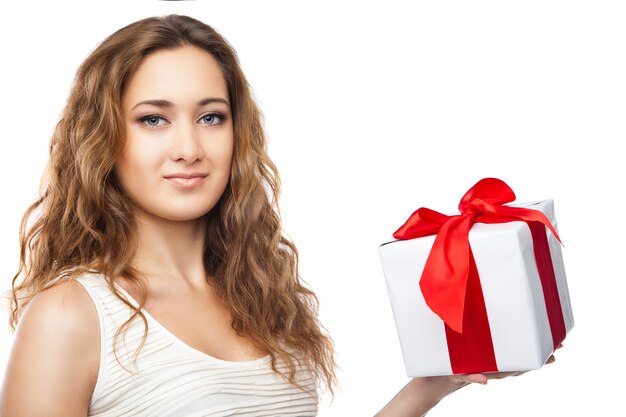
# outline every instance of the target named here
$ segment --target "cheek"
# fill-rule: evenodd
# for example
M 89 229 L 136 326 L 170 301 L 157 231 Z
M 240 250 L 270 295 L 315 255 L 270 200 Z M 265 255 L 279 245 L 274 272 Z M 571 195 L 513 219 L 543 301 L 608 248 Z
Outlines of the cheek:
M 141 187 L 149 185 L 156 175 L 157 178 L 160 171 L 159 154 L 154 148 L 142 146 L 128 146 L 121 157 L 118 166 L 118 175 L 123 186 L 132 193 L 133 191 L 137 192 Z
M 224 170 L 230 171 L 233 155 L 233 146 L 232 139 L 228 139 L 215 144 L 208 149 L 205 150 L 205 156 L 211 161 L 214 168 L 218 168 Z
M 230 169 L 232 161 L 233 155 L 233 149 L 232 145 L 229 145 L 228 147 L 222 150 L 221 159 L 224 166 L 229 168 Z

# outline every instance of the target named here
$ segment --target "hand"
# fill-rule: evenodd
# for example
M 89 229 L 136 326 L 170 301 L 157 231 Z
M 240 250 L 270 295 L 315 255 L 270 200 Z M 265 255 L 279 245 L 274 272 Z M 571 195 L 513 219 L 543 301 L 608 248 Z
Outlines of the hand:
M 485 385 L 491 379 L 500 379 L 512 376 L 517 376 L 525 373 L 529 371 L 517 371 L 515 372 L 502 372 L 467 374 L 461 374 L 446 376 L 417 377 L 412 379 L 408 384 L 401 389 L 398 393 L 376 416 L 378 417 L 409 416 L 422 417 L 448 395 L 461 388 L 472 383 L 479 383 Z M 552 354 L 545 363 L 548 364 L 552 363 L 556 360 Z M 563 346 L 560 344 L 557 349 Z
M 516 372 L 500 372 L 486 373 L 464 374 L 454 375 L 447 377 L 453 380 L 457 384 L 461 386 L 467 385 L 470 383 L 478 383 L 484 385 L 488 384 L 488 380 L 495 379 L 500 379 L 511 376 L 516 376 L 524 374 L 529 371 L 518 371 Z M 546 362 L 547 365 L 555 361 L 554 355 L 551 355 Z
M 488 380 L 493 379 L 500 379 L 511 376 L 516 376 L 524 374 L 529 371 L 521 371 L 517 372 L 501 372 L 487 373 L 465 374 L 454 375 L 447 377 L 449 378 L 458 385 L 457 389 L 463 386 L 465 386 L 471 383 L 478 383 L 483 385 L 487 384 Z M 554 355 L 551 355 L 546 362 L 546 364 L 552 364 L 555 360 Z M 560 344 L 556 349 L 560 348 L 564 345 Z

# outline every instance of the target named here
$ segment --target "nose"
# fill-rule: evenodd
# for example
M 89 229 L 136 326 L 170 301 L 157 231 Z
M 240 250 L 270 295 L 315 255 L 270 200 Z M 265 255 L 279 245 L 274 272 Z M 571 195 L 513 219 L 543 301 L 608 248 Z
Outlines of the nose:
M 188 165 L 204 157 L 204 151 L 202 147 L 201 138 L 196 126 L 194 122 L 178 122 L 175 129 L 173 129 L 174 137 L 172 142 L 171 155 L 172 160 L 177 161 L 184 160 Z

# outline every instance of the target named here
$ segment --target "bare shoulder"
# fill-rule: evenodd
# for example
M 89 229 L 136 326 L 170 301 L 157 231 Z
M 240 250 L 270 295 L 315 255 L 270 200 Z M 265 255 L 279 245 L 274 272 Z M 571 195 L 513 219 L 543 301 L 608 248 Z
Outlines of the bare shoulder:
M 87 292 L 80 283 L 72 280 L 63 280 L 36 295 L 27 306 L 17 326 L 14 342 L 7 367 L 4 382 L 0 396 L 0 416 L 18 415 L 23 416 L 45 415 L 50 416 L 86 416 L 98 373 L 100 350 L 100 337 L 97 311 Z
M 44 336 L 71 344 L 64 348 L 81 348 L 92 347 L 99 348 L 99 327 L 97 310 L 86 290 L 81 284 L 74 280 L 61 280 L 54 285 L 37 294 L 28 305 L 18 325 L 17 333 L 22 326 L 24 332 L 31 336 L 32 331 L 36 330 L 39 338 Z M 63 335 L 68 339 L 59 337 Z
M 59 343 L 64 345 L 62 350 L 72 349 L 82 351 L 86 348 L 91 347 L 99 348 L 99 328 L 97 311 L 90 297 L 82 285 L 74 280 L 62 280 L 41 292 L 34 297 L 25 310 L 21 318 L 16 331 L 16 343 L 19 337 L 28 338 L 44 339 L 52 343 L 52 347 Z

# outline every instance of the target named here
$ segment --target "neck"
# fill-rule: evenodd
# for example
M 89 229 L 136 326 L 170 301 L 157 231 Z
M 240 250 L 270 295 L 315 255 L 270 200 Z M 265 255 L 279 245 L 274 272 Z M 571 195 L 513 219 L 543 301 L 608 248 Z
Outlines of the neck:
M 133 265 L 147 277 L 151 285 L 162 285 L 173 286 L 185 285 L 196 287 L 206 285 L 206 276 L 202 260 L 206 230 L 206 217 L 185 221 L 175 221 L 161 218 L 137 209 L 135 215 L 137 221 L 138 243 L 137 251 L 133 260 Z

